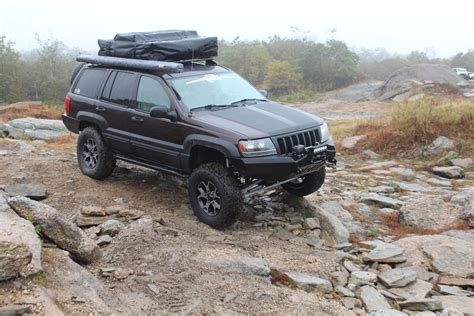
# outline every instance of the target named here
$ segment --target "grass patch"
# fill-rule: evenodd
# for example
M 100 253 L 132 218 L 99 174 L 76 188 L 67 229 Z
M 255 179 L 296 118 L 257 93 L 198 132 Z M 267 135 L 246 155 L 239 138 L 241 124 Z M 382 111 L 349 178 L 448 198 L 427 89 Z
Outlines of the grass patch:
M 359 124 L 354 130 L 354 135 L 367 135 L 368 138 L 364 145 L 374 151 L 388 155 L 400 154 L 408 157 L 413 156 L 420 146 L 429 144 L 440 135 L 455 139 L 457 146 L 457 151 L 463 154 L 470 154 L 474 153 L 474 111 L 474 102 L 450 100 L 439 98 L 428 97 L 417 101 L 405 103 L 394 109 L 389 118 L 369 121 Z
M 287 103 L 299 103 L 312 102 L 316 102 L 321 100 L 322 96 L 320 93 L 316 92 L 313 90 L 301 90 L 303 91 L 299 91 L 284 95 L 276 96 L 270 95 L 269 97 L 273 100 L 278 102 Z
M 28 104 L 27 102 L 23 104 L 19 104 L 13 107 L 8 107 L 0 110 L 0 121 L 7 121 L 19 118 L 30 117 L 45 119 L 60 119 L 63 112 L 63 107 L 58 105 L 49 105 L 38 103 L 34 103 Z
M 357 128 L 360 123 L 359 121 L 353 120 L 342 120 L 340 121 L 329 121 L 328 123 L 330 132 L 332 137 L 336 144 L 337 149 L 338 148 L 342 148 L 343 147 L 339 146 L 343 139 L 347 137 L 353 136 L 356 128 Z

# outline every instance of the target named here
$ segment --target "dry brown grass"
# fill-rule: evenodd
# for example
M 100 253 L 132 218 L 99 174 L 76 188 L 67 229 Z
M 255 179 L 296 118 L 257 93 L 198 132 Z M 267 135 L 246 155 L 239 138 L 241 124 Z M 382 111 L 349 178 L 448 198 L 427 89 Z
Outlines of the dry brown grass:
M 75 152 L 77 139 L 78 136 L 74 134 L 71 134 L 67 135 L 50 140 L 47 141 L 45 147 L 50 149 L 63 151 L 64 152 Z
M 30 104 L 26 103 L 22 103 L 11 107 L 7 106 L 4 108 L 0 108 L 0 121 L 7 121 L 18 118 L 29 117 L 39 118 L 46 119 L 61 119 L 62 111 L 58 106 L 53 106 L 37 103 L 32 103 Z
M 452 100 L 429 97 L 415 102 L 407 102 L 395 109 L 389 118 L 376 120 L 359 124 L 354 130 L 354 135 L 366 134 L 368 138 L 362 145 L 384 155 L 392 155 L 399 154 L 403 156 L 412 157 L 417 149 L 422 145 L 427 145 L 440 135 L 456 140 L 458 152 L 469 155 L 474 153 L 474 102 L 456 99 Z

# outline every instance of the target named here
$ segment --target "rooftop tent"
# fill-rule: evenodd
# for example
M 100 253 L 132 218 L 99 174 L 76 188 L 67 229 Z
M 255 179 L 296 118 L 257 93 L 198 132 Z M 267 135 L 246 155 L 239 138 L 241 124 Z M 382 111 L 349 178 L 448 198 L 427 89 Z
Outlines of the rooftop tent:
M 217 56 L 217 48 L 218 46 L 217 37 L 202 37 L 198 35 L 196 31 L 170 30 L 165 31 L 145 32 L 120 33 L 111 40 L 103 40 L 99 39 L 98 42 L 100 48 L 99 53 L 100 56 L 106 56 L 127 58 L 166 61 L 180 61 L 196 59 L 211 59 Z

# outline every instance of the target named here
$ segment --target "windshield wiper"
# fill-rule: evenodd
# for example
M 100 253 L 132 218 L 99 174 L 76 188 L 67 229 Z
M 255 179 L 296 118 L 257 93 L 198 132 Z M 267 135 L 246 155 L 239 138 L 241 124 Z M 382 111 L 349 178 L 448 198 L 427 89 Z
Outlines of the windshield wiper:
M 269 102 L 269 100 L 267 99 L 251 98 L 244 98 L 246 99 L 242 99 L 231 103 L 231 105 L 233 105 L 241 103 L 245 103 L 250 101 L 254 101 Z
M 234 107 L 237 105 L 230 104 L 224 105 L 208 104 L 209 105 L 201 106 L 190 109 L 190 111 L 201 110 L 210 110 L 219 108 Z

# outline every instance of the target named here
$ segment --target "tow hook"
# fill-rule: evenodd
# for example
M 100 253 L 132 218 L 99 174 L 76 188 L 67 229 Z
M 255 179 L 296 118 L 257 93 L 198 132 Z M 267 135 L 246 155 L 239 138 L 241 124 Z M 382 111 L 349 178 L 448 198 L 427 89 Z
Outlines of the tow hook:
M 337 160 L 335 159 L 332 160 L 327 162 L 327 167 L 334 169 L 336 169 Z

